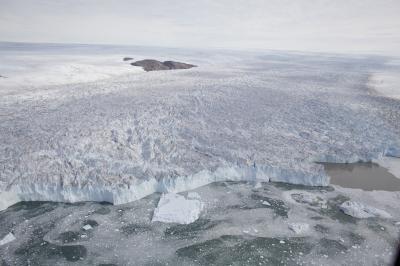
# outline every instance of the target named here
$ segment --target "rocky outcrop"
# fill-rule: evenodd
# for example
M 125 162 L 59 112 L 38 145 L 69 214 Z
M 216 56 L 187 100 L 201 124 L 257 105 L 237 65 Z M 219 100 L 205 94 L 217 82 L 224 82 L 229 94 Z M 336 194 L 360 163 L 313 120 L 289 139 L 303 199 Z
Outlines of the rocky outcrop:
M 130 61 L 134 59 L 131 57 L 125 57 L 124 56 L 123 61 Z
M 136 66 L 141 66 L 146 71 L 155 71 L 164 70 L 183 69 L 190 69 L 188 68 L 196 67 L 195 65 L 179 62 L 171 61 L 167 61 L 161 62 L 156 60 L 150 59 L 144 59 L 146 60 L 142 60 L 131 63 L 131 65 Z

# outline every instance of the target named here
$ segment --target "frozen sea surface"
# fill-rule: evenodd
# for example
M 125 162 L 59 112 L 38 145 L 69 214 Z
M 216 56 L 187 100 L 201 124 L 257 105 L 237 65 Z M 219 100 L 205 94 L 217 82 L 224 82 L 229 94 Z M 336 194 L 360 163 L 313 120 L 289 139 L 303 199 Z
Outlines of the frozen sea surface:
M 400 215 L 398 211 L 399 193 L 391 192 L 374 192 L 332 187 L 310 187 L 280 183 L 262 183 L 255 188 L 253 182 L 218 182 L 195 189 L 205 205 L 199 219 L 190 224 L 183 224 L 152 222 L 153 213 L 162 194 L 156 193 L 134 202 L 116 206 L 105 203 L 85 203 L 21 202 L 0 213 L 0 238 L 12 231 L 17 239 L 0 248 L 0 261 L 5 265 L 100 265 L 104 264 L 113 265 L 375 265 L 389 265 L 392 261 L 398 241 Z M 340 210 L 340 206 L 351 198 L 368 206 L 384 210 L 390 214 L 390 218 L 376 217 L 360 219 L 347 215 Z M 84 230 L 83 225 L 91 224 L 92 230 Z M 303 201 L 302 199 L 312 197 L 318 201 Z M 294 225 L 300 232 L 293 231 Z M 266 200 L 270 205 L 263 204 Z

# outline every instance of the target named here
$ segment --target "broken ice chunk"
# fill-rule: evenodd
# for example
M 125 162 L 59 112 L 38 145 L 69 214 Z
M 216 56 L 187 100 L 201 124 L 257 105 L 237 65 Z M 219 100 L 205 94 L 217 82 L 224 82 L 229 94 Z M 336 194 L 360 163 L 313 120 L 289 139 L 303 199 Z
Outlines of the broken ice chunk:
M 309 224 L 305 223 L 290 223 L 288 226 L 288 228 L 294 232 L 294 233 L 299 234 L 305 233 L 305 232 L 309 230 Z
M 154 222 L 157 221 L 162 222 L 169 223 L 190 224 L 198 219 L 203 206 L 200 200 L 196 199 L 188 199 L 183 196 L 176 194 L 172 193 L 168 193 L 162 195 L 158 204 L 157 208 L 155 209 L 152 221 Z
M 86 231 L 91 230 L 94 228 L 89 224 L 87 224 L 83 226 L 82 229 Z
M 266 206 L 271 206 L 271 204 L 267 201 L 262 201 L 262 204 Z
M 262 186 L 261 182 L 257 182 L 254 184 L 254 188 L 257 189 L 262 188 Z
M 16 239 L 13 233 L 9 232 L 11 233 L 9 233 L 1 240 L 0 241 L 0 246 L 4 245 L 15 240 Z
M 346 201 L 340 205 L 340 209 L 346 214 L 352 216 L 356 218 L 368 218 L 373 217 L 390 218 L 391 216 L 390 214 L 383 210 L 378 209 L 370 206 L 365 205 L 361 203 L 353 201 Z
M 299 193 L 295 193 L 291 194 L 292 199 L 293 199 L 297 202 L 310 205 L 311 206 L 318 206 L 323 208 L 326 207 L 327 202 L 326 201 L 326 200 L 321 197 L 317 195 L 306 192 L 297 192 Z

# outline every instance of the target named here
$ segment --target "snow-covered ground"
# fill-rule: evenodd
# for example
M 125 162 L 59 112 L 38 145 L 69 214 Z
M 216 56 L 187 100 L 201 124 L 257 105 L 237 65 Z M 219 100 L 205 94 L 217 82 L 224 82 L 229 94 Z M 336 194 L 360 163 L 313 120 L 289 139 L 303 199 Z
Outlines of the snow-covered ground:
M 293 53 L 212 51 L 127 47 L 10 44 L 3 42 L 0 46 L 0 147 L 0 213 L 0 239 L 13 231 L 16 239 L 0 247 L 0 256 L 8 262 L 24 262 L 33 257 L 51 266 L 62 257 L 68 261 L 83 259 L 87 264 L 110 263 L 129 265 L 134 257 L 137 264 L 154 264 L 160 262 L 182 265 L 241 262 L 251 264 L 253 259 L 265 264 L 278 263 L 288 259 L 295 264 L 335 264 L 338 260 L 350 264 L 388 264 L 397 242 L 400 202 L 400 192 L 366 191 L 337 187 L 311 187 L 329 185 L 329 178 L 319 162 L 343 162 L 376 161 L 398 176 L 398 158 L 400 154 L 400 101 L 370 92 L 372 75 L 388 69 L 386 58 L 367 56 L 352 57 Z M 123 56 L 131 56 L 138 60 L 147 58 L 188 62 L 199 66 L 188 70 L 145 72 L 122 61 Z M 6 208 L 20 201 L 56 201 L 60 202 L 105 201 L 122 206 L 112 206 L 89 203 L 74 205 L 50 203 L 22 203 Z M 168 193 L 184 207 L 180 214 L 158 195 L 153 192 Z M 343 212 L 351 214 L 380 213 L 374 218 L 355 218 Z M 307 187 L 276 183 L 268 184 L 262 182 L 275 181 L 311 186 Z M 198 194 L 173 194 L 194 189 Z M 169 224 L 163 222 L 178 222 L 184 225 Z
M 395 60 L 390 60 L 386 63 L 384 68 L 377 71 L 371 74 L 369 81 L 369 85 L 371 86 L 371 89 L 381 95 L 399 100 L 400 100 L 400 59 L 393 59 Z

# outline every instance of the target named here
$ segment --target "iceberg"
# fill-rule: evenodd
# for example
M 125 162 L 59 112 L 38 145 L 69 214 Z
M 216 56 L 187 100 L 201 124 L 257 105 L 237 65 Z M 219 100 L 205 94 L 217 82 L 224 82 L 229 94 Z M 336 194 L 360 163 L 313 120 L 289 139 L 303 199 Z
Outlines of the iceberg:
M 172 193 L 162 194 L 157 207 L 154 212 L 152 222 L 176 223 L 181 224 L 188 224 L 192 223 L 198 219 L 203 206 L 201 201 L 197 199 L 188 199 L 178 194 Z
M 16 239 L 13 233 L 9 232 L 11 233 L 9 233 L 0 240 L 0 246 L 7 244 L 15 240 Z
M 89 224 L 87 224 L 83 226 L 82 229 L 86 231 L 91 230 L 94 228 Z
M 294 233 L 298 234 L 302 234 L 308 231 L 309 229 L 309 224 L 305 223 L 290 223 L 289 225 L 288 223 L 288 228 L 294 232 Z
M 387 212 L 367 205 L 365 205 L 359 202 L 351 201 L 346 201 L 340 205 L 340 209 L 346 214 L 353 217 L 362 219 L 363 218 L 379 217 L 382 218 L 389 218 L 393 217 Z

